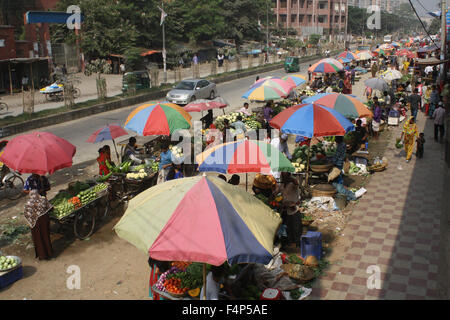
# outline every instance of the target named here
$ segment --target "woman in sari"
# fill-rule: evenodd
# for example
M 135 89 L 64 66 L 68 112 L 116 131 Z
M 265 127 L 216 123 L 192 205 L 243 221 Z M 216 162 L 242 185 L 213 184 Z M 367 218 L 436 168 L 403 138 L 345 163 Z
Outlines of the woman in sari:
M 406 162 L 408 163 L 410 160 L 412 156 L 414 145 L 414 143 L 419 134 L 417 126 L 414 117 L 411 116 L 408 121 L 404 124 L 403 130 L 400 139 L 403 139 L 404 136 L 404 145 L 406 153 Z
M 29 194 L 29 199 L 25 206 L 24 216 L 30 227 L 35 249 L 36 257 L 40 260 L 47 260 L 51 259 L 53 255 L 53 251 L 50 238 L 50 220 L 48 214 L 52 206 L 46 198 L 42 196 L 40 196 L 37 189 L 32 189 Z

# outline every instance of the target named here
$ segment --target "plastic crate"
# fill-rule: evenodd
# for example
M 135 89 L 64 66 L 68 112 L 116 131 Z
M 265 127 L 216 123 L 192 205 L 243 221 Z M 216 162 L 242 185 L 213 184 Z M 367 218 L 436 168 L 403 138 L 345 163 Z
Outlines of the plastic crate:
M 309 231 L 305 234 L 307 235 L 302 235 L 301 240 L 301 255 L 304 259 L 305 258 L 310 255 L 314 256 L 319 260 L 321 259 L 322 253 L 322 236 L 321 232 L 317 232 Z
M 0 289 L 6 287 L 15 282 L 23 277 L 23 270 L 22 266 L 19 266 L 19 267 L 15 269 L 8 272 L 3 272 L 5 273 L 0 272 Z

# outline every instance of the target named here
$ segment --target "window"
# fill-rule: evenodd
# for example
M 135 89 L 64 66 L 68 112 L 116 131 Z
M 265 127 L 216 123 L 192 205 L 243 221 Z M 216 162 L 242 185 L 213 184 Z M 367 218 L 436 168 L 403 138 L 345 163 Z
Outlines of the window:
M 339 22 L 339 16 L 334 16 L 334 22 L 337 23 Z
M 281 16 L 280 14 L 281 22 L 286 22 L 287 18 L 287 16 L 283 14 Z
M 320 2 L 319 5 L 319 9 L 327 9 L 327 2 Z
M 291 22 L 294 23 L 297 21 L 297 15 L 293 14 L 291 16 Z
M 304 8 L 305 4 L 305 0 L 300 0 L 300 7 L 303 8 Z
M 318 22 L 321 23 L 326 23 L 327 21 L 327 16 L 318 16 Z
M 280 8 L 287 8 L 287 0 L 280 0 Z
M 297 0 L 291 0 L 291 8 L 297 7 Z
M 199 81 L 198 85 L 200 88 L 204 88 L 208 86 L 209 84 L 209 82 L 205 80 L 201 80 L 203 81 Z
M 5 39 L 0 39 L 0 47 L 5 47 Z
M 311 22 L 312 20 L 312 16 L 310 15 L 308 15 L 308 22 Z
M 304 19 L 304 15 L 299 15 L 299 22 L 302 23 Z

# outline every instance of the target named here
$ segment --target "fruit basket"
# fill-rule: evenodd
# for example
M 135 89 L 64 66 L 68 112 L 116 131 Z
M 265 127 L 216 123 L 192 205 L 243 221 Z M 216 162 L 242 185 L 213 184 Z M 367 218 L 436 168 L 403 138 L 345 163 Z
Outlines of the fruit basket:
M 283 264 L 280 268 L 284 270 L 292 280 L 298 283 L 305 283 L 314 279 L 315 275 L 314 271 L 309 267 L 301 264 Z
M 370 172 L 379 172 L 383 171 L 387 168 L 387 164 L 376 164 L 378 165 L 373 165 L 368 168 Z
M 302 225 L 304 226 L 308 226 L 312 224 L 315 220 L 311 218 L 310 219 L 306 219 L 302 218 Z
M 311 196 L 314 197 L 322 197 L 320 196 L 329 197 L 333 197 L 336 193 L 337 192 L 335 188 L 330 184 L 320 184 L 313 186 L 311 189 Z
M 21 259 L 19 257 L 15 256 L 0 256 L 0 272 L 7 272 L 15 269 L 20 267 L 22 263 Z M 5 268 L 1 268 L 4 266 L 5 266 Z M 12 263 L 7 263 L 10 262 Z

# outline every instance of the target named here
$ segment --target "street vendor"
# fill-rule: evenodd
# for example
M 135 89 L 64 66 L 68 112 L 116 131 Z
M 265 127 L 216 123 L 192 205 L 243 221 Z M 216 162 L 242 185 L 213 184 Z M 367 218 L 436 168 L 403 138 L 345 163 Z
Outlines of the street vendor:
M 158 184 L 165 182 L 171 166 L 172 166 L 172 154 L 170 150 L 167 142 L 165 142 L 161 147 L 161 152 L 160 157 L 156 160 L 159 161 L 159 171 L 157 183 Z
M 361 145 L 366 143 L 367 141 L 368 143 L 368 132 L 366 128 L 362 126 L 362 120 L 357 118 L 356 122 L 355 133 L 354 132 L 355 139 L 352 145 L 351 149 L 351 153 L 353 153 L 357 151 L 361 148 Z
M 272 106 L 273 108 L 273 101 L 271 100 L 269 101 L 268 101 L 264 107 L 263 112 L 264 118 L 268 124 L 272 119 L 273 111 Z
M 241 140 L 245 138 L 245 133 L 246 135 L 247 131 L 245 124 L 241 121 L 243 120 L 241 115 L 240 115 L 236 117 L 237 121 L 234 122 L 230 125 L 236 130 L 236 134 L 237 140 Z
M 211 266 L 211 270 L 208 274 L 206 280 L 206 300 L 219 300 L 220 285 L 223 284 L 224 288 L 231 297 L 233 296 L 231 289 L 225 281 L 226 271 L 225 273 L 224 265 L 219 266 Z M 202 288 L 200 295 L 201 300 L 205 300 L 204 288 Z
M 266 175 L 257 173 L 255 177 L 253 183 L 252 189 L 255 194 L 255 196 L 262 195 L 268 200 L 272 198 L 273 194 L 276 189 L 277 185 L 277 181 L 276 180 L 272 175 Z
M 249 108 L 249 103 L 245 102 L 243 106 L 240 110 L 238 111 L 248 116 L 251 116 L 252 114 L 251 110 Z
M 98 150 L 99 154 L 99 156 L 97 160 L 99 167 L 99 175 L 102 176 L 108 175 L 110 172 L 106 164 L 106 160 L 107 161 L 112 165 L 114 165 L 111 160 L 110 146 L 106 145 L 104 146 Z
M 125 161 L 130 161 L 130 160 L 137 164 L 140 164 L 144 161 L 136 157 L 139 153 L 139 149 L 137 149 L 136 143 L 137 141 L 135 137 L 130 137 L 128 143 L 125 148 L 124 155 L 122 160 Z
M 33 173 L 27 179 L 24 186 L 24 193 L 28 194 L 33 190 L 37 190 L 40 196 L 46 197 L 48 191 L 51 189 L 49 181 L 47 177 L 43 176 Z
M 337 147 L 336 152 L 332 159 L 333 165 L 341 171 L 340 175 L 335 179 L 333 180 L 332 184 L 336 189 L 338 193 L 343 195 L 347 197 L 347 199 L 353 201 L 357 199 L 354 193 L 344 187 L 343 182 L 344 184 L 342 171 L 344 163 L 347 157 L 346 153 L 347 147 L 342 136 L 336 136 L 335 141 L 337 143 Z

